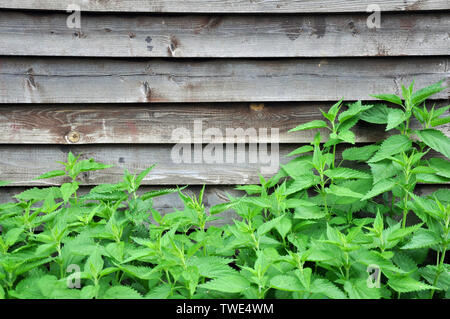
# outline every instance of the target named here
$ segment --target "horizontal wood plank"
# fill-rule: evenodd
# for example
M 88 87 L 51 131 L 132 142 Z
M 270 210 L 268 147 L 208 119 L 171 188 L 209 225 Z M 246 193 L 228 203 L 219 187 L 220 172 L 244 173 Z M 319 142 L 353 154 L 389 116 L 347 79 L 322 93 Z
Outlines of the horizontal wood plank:
M 244 59 L 182 60 L 151 59 L 143 61 L 115 59 L 38 58 L 3 57 L 0 60 L 0 103 L 122 103 L 145 102 L 215 102 L 268 101 L 336 101 L 343 97 L 348 100 L 369 99 L 371 94 L 392 93 L 401 93 L 401 84 L 408 84 L 415 79 L 416 87 L 423 87 L 444 79 L 448 80 L 448 57 L 419 58 L 376 58 L 286 59 L 270 59 L 256 60 Z M 448 99 L 448 88 L 432 97 L 436 99 Z
M 298 103 L 238 103 L 155 104 L 151 106 L 136 104 L 130 106 L 120 105 L 47 105 L 37 106 L 15 105 L 4 105 L 0 107 L 0 144 L 118 144 L 122 143 L 143 144 L 160 144 L 185 142 L 186 135 L 200 143 L 222 143 L 233 142 L 234 138 L 229 133 L 241 128 L 248 134 L 255 133 L 253 142 L 265 143 L 273 140 L 272 129 L 278 130 L 278 143 L 309 143 L 313 139 L 315 131 L 300 131 L 287 133 L 291 129 L 306 122 L 323 118 L 320 110 L 327 110 L 334 102 L 300 102 Z M 372 125 L 366 122 L 361 121 L 352 129 L 355 133 L 357 142 L 378 142 L 389 135 L 382 125 Z M 439 127 L 446 135 L 450 137 L 450 124 Z M 413 129 L 421 127 L 417 121 L 412 121 L 411 125 Z M 438 101 L 437 107 L 447 105 L 449 101 Z M 213 129 L 219 130 L 213 137 L 207 133 Z M 185 128 L 187 134 L 180 135 L 176 131 Z M 321 130 L 322 136 L 327 137 L 328 130 Z
M 234 197 L 245 195 L 245 192 L 236 190 L 231 186 L 207 186 L 205 189 L 203 199 L 203 203 L 207 209 L 215 205 L 228 202 L 228 194 Z M 178 210 L 184 210 L 184 205 L 179 197 L 178 193 L 172 193 L 162 196 L 153 198 L 153 208 L 155 209 L 163 215 Z M 13 197 L 28 189 L 27 187 L 0 187 L 0 204 L 18 201 Z M 227 210 L 217 215 L 223 219 L 210 222 L 207 226 L 221 226 L 232 223 L 233 219 L 237 219 L 240 217 L 231 210 Z M 190 186 L 181 192 L 190 196 L 198 196 L 202 188 L 201 186 Z M 149 186 L 141 186 L 137 192 L 140 195 L 153 190 L 161 189 L 161 187 Z M 85 186 L 81 186 L 77 192 L 78 196 L 86 194 L 90 191 L 91 187 Z M 168 188 L 175 188 L 177 187 L 169 184 Z
M 410 55 L 423 56 L 448 54 L 450 19 L 450 13 L 383 14 L 381 28 L 371 30 L 367 25 L 367 14 L 338 15 L 236 16 L 148 16 L 138 15 L 126 16 L 90 14 L 83 15 L 80 29 L 67 28 L 67 13 L 55 13 L 0 11 L 0 55 L 123 57 L 334 57 L 357 56 L 401 56 Z
M 225 186 L 206 186 L 204 193 L 203 202 L 207 209 L 215 205 L 228 202 L 228 194 L 234 197 L 243 196 L 246 192 L 235 190 L 233 186 L 223 185 Z M 180 199 L 177 193 L 160 196 L 153 199 L 153 208 L 163 214 L 173 212 L 175 209 L 180 210 L 184 209 L 183 203 Z M 27 187 L 4 187 L 0 189 L 0 204 L 17 201 L 14 196 L 28 189 Z M 422 184 L 416 186 L 414 193 L 423 196 L 427 196 L 440 189 L 449 188 L 449 186 L 443 185 L 426 185 Z M 220 226 L 233 222 L 231 221 L 237 218 L 237 216 L 234 212 L 229 210 L 219 215 L 224 219 L 210 223 L 213 225 Z M 201 186 L 190 186 L 182 191 L 190 196 L 194 195 L 198 196 L 201 189 Z M 160 187 L 148 186 L 143 186 L 138 191 L 139 195 L 152 190 L 160 189 Z M 83 195 L 89 192 L 90 187 L 82 186 L 76 193 Z M 168 186 L 172 188 L 177 186 Z
M 96 185 L 102 183 L 114 183 L 122 180 L 124 168 L 137 173 L 155 164 L 157 165 L 143 181 L 143 185 L 200 185 L 204 184 L 219 185 L 251 184 L 259 183 L 259 173 L 268 178 L 278 172 L 279 164 L 285 164 L 294 158 L 286 155 L 301 145 L 286 144 L 276 145 L 268 145 L 266 149 L 260 146 L 249 151 L 249 144 L 242 148 L 235 146 L 228 151 L 223 144 L 221 161 L 217 163 L 211 157 L 207 157 L 211 152 L 207 145 L 203 145 L 200 149 L 191 148 L 191 158 L 189 163 L 181 162 L 180 158 L 174 155 L 173 145 L 102 145 L 70 146 L 44 145 L 38 146 L 16 145 L 0 145 L 0 180 L 5 180 L 13 182 L 10 186 L 43 185 L 57 185 L 69 180 L 62 178 L 57 178 L 49 180 L 33 180 L 38 176 L 48 171 L 61 169 L 61 165 L 55 161 L 66 161 L 68 152 L 72 151 L 76 155 L 81 154 L 81 158 L 93 158 L 99 162 L 115 166 L 105 170 L 90 172 L 85 172 L 80 175 L 80 181 L 82 185 Z M 434 152 L 429 152 L 430 156 L 444 156 Z
M 273 1 L 253 0 L 151 0 L 129 0 L 125 1 L 121 0 L 96 1 L 76 0 L 0 0 L 0 8 L 16 9 L 61 10 L 65 10 L 72 4 L 79 5 L 82 11 L 138 12 L 177 12 L 182 13 L 186 12 L 217 13 L 222 13 L 226 12 L 235 13 L 243 13 L 247 12 L 258 13 L 277 13 L 296 12 L 300 13 L 323 12 L 365 12 L 370 4 L 379 6 L 381 10 L 385 11 L 424 10 L 438 10 L 449 9 L 450 6 L 447 0 L 371 0 L 370 2 L 362 0 L 277 0 Z

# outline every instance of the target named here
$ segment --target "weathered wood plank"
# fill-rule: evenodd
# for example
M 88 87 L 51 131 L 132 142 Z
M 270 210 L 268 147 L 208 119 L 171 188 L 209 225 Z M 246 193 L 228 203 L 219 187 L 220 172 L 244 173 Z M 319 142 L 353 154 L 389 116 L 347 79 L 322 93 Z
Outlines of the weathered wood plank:
M 203 162 L 202 153 L 192 150 L 191 163 L 178 163 L 172 158 L 171 153 L 173 145 L 143 145 L 139 146 L 119 145 L 91 146 L 67 146 L 41 145 L 37 147 L 22 145 L 0 146 L 0 180 L 7 180 L 16 182 L 11 186 L 26 185 L 49 185 L 61 183 L 62 179 L 31 181 L 36 177 L 45 172 L 55 169 L 59 166 L 55 161 L 64 161 L 70 149 L 75 154 L 83 153 L 82 158 L 93 158 L 97 161 L 116 166 L 107 170 L 95 172 L 87 172 L 80 176 L 84 185 L 93 185 L 106 182 L 117 182 L 121 180 L 125 168 L 135 172 L 140 171 L 156 163 L 157 165 L 152 172 L 144 181 L 143 185 L 202 184 L 228 184 L 253 183 L 258 182 L 258 176 L 261 166 L 269 166 L 270 164 L 249 163 L 248 150 L 235 150 L 232 163 L 207 164 Z M 283 161 L 282 155 L 274 153 L 274 166 L 279 161 Z M 281 147 L 280 153 L 285 155 L 293 147 Z M 242 159 L 243 163 L 237 163 L 237 157 Z
M 229 194 L 235 197 L 244 195 L 245 192 L 236 190 L 231 186 L 207 186 L 204 191 L 203 202 L 207 209 L 215 205 L 228 202 L 228 194 Z M 184 210 L 184 205 L 177 193 L 173 193 L 158 197 L 153 198 L 153 208 L 155 209 L 163 215 L 174 211 L 175 210 Z M 14 196 L 28 189 L 27 187 L 0 187 L 0 204 L 17 201 Z M 239 218 L 233 211 L 229 210 L 217 215 L 223 218 L 221 220 L 213 221 L 208 225 L 221 226 L 227 224 L 231 224 L 233 220 Z M 182 191 L 182 192 L 191 196 L 195 195 L 197 198 L 202 187 L 198 186 L 190 186 Z M 153 190 L 161 189 L 161 187 L 147 186 L 143 186 L 136 192 L 140 195 Z M 81 186 L 77 192 L 78 195 L 83 195 L 89 192 L 91 187 L 85 186 Z M 176 186 L 169 186 L 172 188 L 176 188 Z
M 219 186 L 206 186 L 203 199 L 203 202 L 207 208 L 221 203 L 228 202 L 228 193 L 234 197 L 241 196 L 246 192 L 235 190 L 233 186 L 221 185 Z M 177 193 L 175 193 L 153 198 L 154 203 L 153 208 L 164 214 L 170 212 L 174 211 L 174 209 L 182 210 L 184 206 Z M 18 194 L 28 189 L 27 187 L 4 187 L 0 189 L 0 204 L 11 202 L 15 202 L 14 195 Z M 416 186 L 415 193 L 424 196 L 428 195 L 440 189 L 449 188 L 450 186 L 446 185 L 432 185 L 422 184 Z M 200 186 L 190 186 L 182 191 L 190 195 L 198 195 L 201 189 Z M 142 186 L 138 191 L 138 195 L 152 190 L 161 189 L 161 187 L 149 186 Z M 226 223 L 235 217 L 233 213 L 229 212 L 223 215 L 225 221 L 221 221 L 221 225 Z M 89 186 L 82 186 L 76 193 L 83 195 L 89 192 L 90 188 Z M 177 186 L 168 186 L 172 188 Z
M 61 169 L 61 165 L 55 161 L 65 161 L 70 150 L 75 154 L 82 154 L 82 158 L 93 158 L 100 163 L 116 165 L 106 170 L 83 173 L 80 177 L 82 185 L 95 185 L 101 183 L 121 182 L 124 168 L 137 173 L 152 165 L 157 164 L 150 175 L 143 181 L 143 185 L 200 185 L 204 184 L 219 185 L 250 184 L 259 183 L 259 173 L 268 178 L 278 171 L 279 164 L 285 164 L 293 158 L 285 156 L 302 144 L 284 144 L 278 145 L 268 146 L 266 151 L 262 146 L 250 151 L 248 144 L 245 148 L 233 147 L 229 151 L 222 144 L 223 150 L 220 162 L 215 162 L 206 156 L 212 153 L 205 144 L 201 150 L 192 148 L 190 163 L 180 162 L 179 158 L 173 155 L 173 145 L 132 145 L 72 146 L 42 145 L 38 146 L 16 145 L 0 145 L 0 180 L 6 180 L 14 182 L 9 186 L 40 185 L 56 185 L 68 180 L 57 178 L 50 180 L 32 180 L 40 175 L 51 170 Z M 443 156 L 432 151 L 429 156 Z
M 449 53 L 449 43 L 450 13 L 383 14 L 381 29 L 368 29 L 366 14 L 329 15 L 245 16 L 145 16 L 139 15 L 125 16 L 90 14 L 83 15 L 80 29 L 67 28 L 67 13 L 54 13 L 0 11 L 0 55 L 74 56 L 119 57 L 325 57 L 354 56 L 445 55 Z
M 62 10 L 66 10 L 69 5 L 79 5 L 82 11 L 140 12 L 179 12 L 224 13 L 222 12 L 239 13 L 251 12 L 254 13 L 271 13 L 302 12 L 306 13 L 317 12 L 366 12 L 369 5 L 379 5 L 382 11 L 427 10 L 438 10 L 449 9 L 450 6 L 447 0 L 373 0 L 369 1 L 359 0 L 347 0 L 343 1 L 333 0 L 277 0 L 273 1 L 251 0 L 157 0 L 150 1 L 146 0 L 119 0 L 97 1 L 75 0 L 0 0 L 0 8 L 17 9 Z
M 207 186 L 204 191 L 203 202 L 207 210 L 212 206 L 223 203 L 228 202 L 228 193 L 234 197 L 243 196 L 245 192 L 236 190 L 231 186 L 225 185 L 227 186 Z M 177 193 L 160 196 L 153 199 L 153 208 L 155 209 L 163 215 L 174 211 L 175 210 L 183 210 L 184 206 Z M 22 192 L 28 189 L 27 187 L 4 187 L 0 189 L 0 204 L 11 202 L 16 202 L 13 196 Z M 240 219 L 238 215 L 232 210 L 228 210 L 216 216 L 222 217 L 222 219 L 209 223 L 208 226 L 215 226 L 219 227 L 228 224 L 232 224 L 234 219 Z M 438 190 L 438 189 L 449 188 L 449 185 L 417 185 L 414 192 L 419 195 L 424 196 L 428 195 Z M 183 193 L 187 194 L 190 196 L 195 195 L 198 197 L 201 187 L 197 186 L 191 186 L 183 190 Z M 138 190 L 138 194 L 161 188 L 152 186 L 143 186 Z M 79 194 L 86 194 L 91 188 L 87 186 L 83 186 L 76 192 Z
M 234 60 L 230 59 L 208 60 L 181 60 L 169 61 L 161 59 L 152 59 L 144 61 L 128 60 L 99 59 L 37 58 L 2 57 L 0 61 L 0 103 L 110 103 L 153 102 L 217 102 L 264 101 L 334 101 L 344 97 L 348 100 L 369 99 L 371 94 L 390 93 L 399 93 L 401 84 L 411 82 L 415 79 L 417 87 L 422 87 L 449 77 L 448 57 L 420 58 L 371 58 L 293 59 Z M 435 99 L 448 98 L 448 89 L 434 96 Z
M 290 129 L 309 121 L 323 118 L 320 109 L 327 110 L 334 102 L 301 102 L 299 103 L 236 103 L 202 104 L 155 104 L 151 106 L 141 105 L 126 106 L 122 105 L 47 105 L 43 106 L 5 105 L 0 107 L 0 144 L 118 144 L 122 143 L 143 144 L 181 143 L 185 137 L 175 134 L 177 129 L 186 128 L 192 138 L 202 137 L 202 143 L 224 143 L 233 141 L 227 130 L 241 128 L 250 133 L 253 128 L 256 134 L 254 142 L 271 142 L 271 129 L 277 129 L 279 143 L 309 143 L 313 138 L 316 131 L 302 131 L 287 133 Z M 376 142 L 388 136 L 383 126 L 373 125 L 362 121 L 353 128 L 358 142 Z M 446 135 L 450 136 L 450 124 L 440 127 Z M 207 132 L 212 129 L 218 129 L 221 135 L 209 136 Z M 410 127 L 419 128 L 420 124 L 413 120 Z M 448 101 L 438 102 L 437 106 L 447 105 Z M 328 130 L 321 130 L 322 136 L 328 136 Z M 267 130 L 267 134 L 259 134 L 260 130 Z

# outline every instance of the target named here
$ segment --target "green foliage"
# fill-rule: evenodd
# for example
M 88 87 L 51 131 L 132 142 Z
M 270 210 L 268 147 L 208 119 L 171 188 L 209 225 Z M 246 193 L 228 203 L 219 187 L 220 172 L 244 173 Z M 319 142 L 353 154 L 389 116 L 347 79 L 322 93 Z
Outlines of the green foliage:
M 78 180 L 81 173 L 110 167 L 69 153 L 63 169 L 41 175 L 37 179 L 65 177 L 66 182 L 59 187 L 33 188 L 16 195 L 15 202 L 0 204 L 0 298 L 40 299 L 45 298 L 121 299 L 162 298 L 321 298 L 353 299 L 408 298 L 445 298 L 449 297 L 450 277 L 445 257 L 450 241 L 450 192 L 446 187 L 426 196 L 414 193 L 417 182 L 450 182 L 449 139 L 434 127 L 448 122 L 448 117 L 443 117 L 450 107 L 428 108 L 423 105 L 428 97 L 443 89 L 439 83 L 415 92 L 412 85 L 402 88 L 402 96 L 380 95 L 374 96 L 397 106 L 393 107 L 382 104 L 364 105 L 359 101 L 346 105 L 341 100 L 326 112 L 321 109 L 324 119 L 302 124 L 290 131 L 319 129 L 312 142 L 293 151 L 289 156 L 296 156 L 268 181 L 262 177 L 260 185 L 239 186 L 247 195 L 209 208 L 204 204 L 204 186 L 198 194 L 192 195 L 179 188 L 156 190 L 141 194 L 138 189 L 153 166 L 135 175 L 125 170 L 123 180 L 115 184 L 101 184 L 80 197 Z M 356 141 L 352 128 L 360 121 L 383 125 L 393 133 L 385 141 L 360 147 L 347 147 Z M 176 192 L 185 208 L 163 215 L 153 208 L 153 198 Z M 232 210 L 237 216 L 232 224 L 217 227 L 210 224 Z M 422 129 L 412 130 L 409 123 L 414 118 L 422 125 Z M 336 153 L 339 143 L 346 147 L 340 160 Z M 428 153 L 432 149 L 445 157 L 431 158 Z M 6 186 L 8 182 L 0 181 L 0 186 Z

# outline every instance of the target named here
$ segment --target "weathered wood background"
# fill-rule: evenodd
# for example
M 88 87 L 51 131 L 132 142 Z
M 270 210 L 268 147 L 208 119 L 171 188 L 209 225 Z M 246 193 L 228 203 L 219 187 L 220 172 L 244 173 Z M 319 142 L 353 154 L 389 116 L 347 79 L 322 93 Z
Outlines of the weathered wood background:
M 415 81 L 418 88 L 444 79 L 448 86 L 450 42 L 450 4 L 448 0 L 345 0 L 280 0 L 276 1 L 244 0 L 131 0 L 127 1 L 61 0 L 0 0 L 0 179 L 14 182 L 0 189 L 0 203 L 9 200 L 12 195 L 28 187 L 60 184 L 62 179 L 34 181 L 35 177 L 48 170 L 57 169 L 56 161 L 62 161 L 69 151 L 113 165 L 115 169 L 82 175 L 84 189 L 99 183 L 119 181 L 124 168 L 138 172 L 155 163 L 156 167 L 144 182 L 146 189 L 164 185 L 193 185 L 189 191 L 198 192 L 200 185 L 207 184 L 206 205 L 213 205 L 226 200 L 226 193 L 234 194 L 233 185 L 257 183 L 261 163 L 175 164 L 170 156 L 173 145 L 184 142 L 181 136 L 173 135 L 174 130 L 184 127 L 193 133 L 194 121 L 202 121 L 202 130 L 217 128 L 224 133 L 227 128 L 269 129 L 269 136 L 258 136 L 257 142 L 270 142 L 270 127 L 279 129 L 280 163 L 290 160 L 286 155 L 301 144 L 310 142 L 314 132 L 286 132 L 297 125 L 321 117 L 320 109 L 325 110 L 340 99 L 371 101 L 370 94 L 399 93 L 401 85 Z M 387 136 L 382 127 L 360 123 L 355 128 L 357 143 L 376 142 Z M 369 5 L 377 5 L 381 10 L 381 28 L 368 28 L 367 21 L 371 14 Z M 156 201 L 157 208 L 166 211 L 180 206 L 174 195 Z M 81 10 L 81 27 L 69 28 L 67 22 L 76 4 Z M 448 103 L 448 89 L 433 97 L 438 106 Z M 234 143 L 225 135 L 212 140 L 204 139 L 202 143 Z M 431 192 L 435 185 L 420 185 L 420 192 Z M 236 152 L 248 158 L 249 150 L 236 148 Z M 449 136 L 449 125 L 441 129 Z

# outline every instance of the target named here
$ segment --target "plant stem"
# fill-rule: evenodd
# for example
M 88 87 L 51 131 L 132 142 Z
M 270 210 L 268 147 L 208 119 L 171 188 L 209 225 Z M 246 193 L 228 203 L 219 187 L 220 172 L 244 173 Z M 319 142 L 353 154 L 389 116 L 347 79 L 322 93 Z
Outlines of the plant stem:
M 336 145 L 333 145 L 333 155 L 332 168 L 335 168 L 335 157 L 336 149 Z
M 444 245 L 443 250 L 439 264 L 437 267 L 438 267 L 435 278 L 433 281 L 433 285 L 434 287 L 437 283 L 441 273 L 443 272 L 443 264 L 445 259 L 446 249 L 447 248 L 446 245 Z M 432 299 L 435 291 L 435 289 L 431 289 L 430 295 L 430 299 Z
M 406 194 L 404 198 L 403 199 L 403 211 L 402 226 L 403 230 L 406 226 L 406 222 L 408 211 L 407 204 L 409 197 L 408 193 L 406 191 Z
M 330 217 L 329 214 L 327 202 L 327 195 L 325 191 L 325 184 L 323 178 L 323 174 L 320 174 L 321 182 L 320 181 L 321 189 L 321 194 L 322 196 L 325 209 L 325 211 L 328 219 Z

